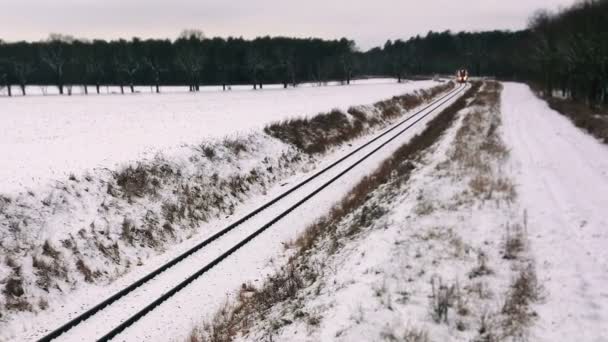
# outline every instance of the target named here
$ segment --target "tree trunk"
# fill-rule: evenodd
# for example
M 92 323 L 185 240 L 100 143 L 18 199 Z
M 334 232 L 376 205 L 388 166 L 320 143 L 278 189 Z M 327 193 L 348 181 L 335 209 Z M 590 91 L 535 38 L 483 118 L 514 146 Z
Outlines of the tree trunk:
M 260 81 L 259 86 L 260 89 L 263 89 L 263 85 L 262 81 Z
M 88 95 L 88 88 L 87 84 L 84 84 L 84 91 L 85 95 Z
M 253 88 L 255 90 L 257 90 L 257 82 L 254 81 Z
M 100 84 L 98 83 L 96 83 L 96 90 L 97 94 L 100 94 Z
M 12 97 L 12 94 L 11 85 L 7 83 L 6 86 L 9 98 L 10 97 Z
M 22 95 L 25 96 L 26 96 L 26 85 L 25 83 L 21 83 L 20 87 L 21 89 Z
M 160 93 L 159 85 L 158 81 L 155 86 L 156 90 L 156 93 Z
M 224 83 L 226 82 L 222 83 L 222 90 L 225 91 L 226 91 L 226 83 Z
M 63 95 L 64 93 L 64 89 L 63 84 L 60 83 L 57 85 L 59 90 L 60 95 Z
M 120 85 L 121 94 L 125 95 L 124 94 L 124 86 L 125 85 L 121 84 Z
M 600 96 L 601 89 L 600 88 L 600 83 L 598 78 L 594 78 L 591 83 L 591 85 L 589 97 L 590 97 L 589 101 L 591 106 L 601 103 L 598 100 Z
M 131 84 L 129 85 L 131 93 L 134 93 L 134 87 L 133 83 L 129 83 Z

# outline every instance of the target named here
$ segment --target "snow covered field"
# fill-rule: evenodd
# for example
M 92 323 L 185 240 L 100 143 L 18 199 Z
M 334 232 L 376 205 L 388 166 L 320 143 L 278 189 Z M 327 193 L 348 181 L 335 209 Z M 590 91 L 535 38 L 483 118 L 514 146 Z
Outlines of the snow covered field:
M 527 209 L 529 217 L 529 236 L 537 264 L 539 279 L 547 291 L 546 302 L 538 307 L 540 320 L 534 329 L 533 341 L 583 341 L 608 342 L 608 147 L 573 125 L 568 118 L 550 109 L 547 104 L 535 97 L 526 85 L 506 83 L 502 98 L 505 138 L 511 150 L 514 176 L 517 180 L 522 206 Z
M 454 123 L 445 134 L 433 133 L 441 138 L 439 143 L 425 150 L 421 158 L 400 155 L 388 181 L 370 193 L 363 193 L 363 203 L 334 220 L 325 219 L 319 229 L 317 242 L 303 252 L 293 252 L 297 256 L 287 266 L 280 264 L 276 268 L 298 270 L 284 281 L 281 275 L 265 284 L 252 283 L 255 288 L 271 288 L 273 293 L 292 293 L 275 301 L 269 299 L 271 306 L 261 297 L 251 294 L 255 304 L 247 304 L 247 291 L 238 296 L 245 304 L 236 311 L 215 315 L 215 321 L 202 330 L 202 339 L 216 333 L 225 338 L 237 330 L 236 341 L 476 341 L 493 340 L 503 331 L 502 322 L 508 319 L 500 310 L 508 284 L 520 261 L 502 259 L 505 224 L 516 222 L 520 213 L 502 170 L 506 154 L 499 141 L 496 128 L 500 121 L 499 109 L 487 107 L 488 100 L 475 97 L 477 105 L 461 110 Z M 440 302 L 446 307 L 445 318 L 435 311 Z M 292 292 L 287 288 L 294 283 L 306 284 Z M 490 91 L 488 96 L 498 101 L 497 91 Z M 482 188 L 477 184 L 480 179 L 484 179 Z M 271 293 L 261 292 L 267 296 L 274 298 Z M 224 327 L 222 319 L 229 319 Z M 241 311 L 252 315 L 241 316 Z
M 579 341 L 608 342 L 608 214 L 608 147 L 574 126 L 567 118 L 551 110 L 523 84 L 506 83 L 494 109 L 475 107 L 462 111 L 458 120 L 435 147 L 414 163 L 416 168 L 411 177 L 400 183 L 398 174 L 387 184 L 368 195 L 365 205 L 350 212 L 338 223 L 332 222 L 323 226 L 317 243 L 294 261 L 278 265 L 274 280 L 263 285 L 256 282 L 236 296 L 238 310 L 220 312 L 200 326 L 193 339 L 215 333 L 226 338 L 236 331 L 236 340 L 315 341 Z M 256 296 L 267 286 L 280 294 L 290 291 L 280 281 L 304 282 L 295 292 L 269 304 Z M 289 276 L 288 267 L 300 270 Z M 348 233 L 355 228 L 360 233 Z
M 404 166 L 413 173 L 392 176 L 389 184 L 370 194 L 365 205 L 354 210 L 336 227 L 337 240 L 323 242 L 309 256 L 316 279 L 291 299 L 263 312 L 262 320 L 251 322 L 242 340 L 312 341 L 405 340 L 427 336 L 433 341 L 478 341 L 510 336 L 535 341 L 608 341 L 608 214 L 608 147 L 574 126 L 567 118 L 551 110 L 523 84 L 505 83 L 502 92 L 488 88 L 458 115 L 452 127 L 422 157 Z M 223 93 L 140 95 L 131 96 L 73 97 L 84 112 L 87 101 L 98 104 L 108 100 L 116 108 L 126 107 L 130 112 L 128 124 L 112 122 L 106 126 L 119 130 L 104 142 L 105 158 L 91 161 L 82 147 L 74 164 L 63 166 L 60 160 L 47 159 L 43 164 L 55 173 L 28 180 L 14 176 L 0 185 L 15 191 L 93 167 L 109 167 L 154 155 L 158 150 L 172 157 L 157 162 L 181 172 L 176 190 L 190 186 L 216 189 L 206 180 L 211 172 L 226 170 L 226 177 L 245 177 L 256 171 L 274 167 L 274 174 L 263 174 L 247 192 L 224 196 L 233 209 L 217 209 L 201 231 L 177 231 L 175 245 L 162 253 L 141 244 L 119 254 L 123 260 L 145 258 L 144 262 L 95 277 L 112 279 L 76 288 L 72 264 L 65 286 L 75 285 L 70 296 L 61 296 L 53 288 L 47 301 L 34 302 L 34 306 L 50 305 L 50 309 L 18 312 L 14 322 L 0 321 L 0 340 L 33 340 L 146 273 L 285 189 L 365 140 L 364 136 L 321 157 L 308 159 L 276 139 L 252 132 L 269 121 L 373 101 L 436 83 L 382 84 L 375 83 L 355 86 Z M 120 335 L 118 340 L 185 340 L 201 319 L 207 319 L 230 298 L 242 296 L 241 283 L 259 285 L 281 268 L 294 253 L 285 247 L 400 146 L 423 128 L 422 124 L 321 193 L 318 199 L 302 206 Z M 38 194 L 0 197 L 0 208 L 17 218 L 36 207 L 43 223 L 41 233 L 30 234 L 29 228 L 13 234 L 27 236 L 23 244 L 50 241 L 62 255 L 85 261 L 91 269 L 112 269 L 112 255 L 101 255 L 85 243 L 103 244 L 121 234 L 127 221 L 143 226 L 156 220 L 154 210 L 165 215 L 165 206 L 184 194 L 161 190 L 143 198 L 122 198 L 106 188 L 113 177 L 100 170 L 91 181 L 81 177 L 55 186 L 47 199 Z M 94 339 L 114 325 L 116 318 L 147 302 L 268 219 L 314 187 L 316 182 L 287 198 L 285 203 L 253 219 L 192 259 L 158 278 L 159 286 L 139 288 L 131 297 L 62 337 L 71 340 Z M 0 278 L 22 277 L 31 288 L 42 261 L 56 259 L 54 248 L 39 247 L 30 256 L 26 250 L 18 273 L 8 257 L 0 267 Z M 64 147 L 95 130 L 95 120 L 82 122 L 75 111 L 62 124 L 74 119 L 81 132 L 73 128 L 51 140 Z M 241 133 L 247 147 L 243 151 L 230 140 L 213 144 L 216 156 L 196 159 L 205 149 L 180 146 Z M 229 128 L 213 110 L 222 96 L 240 100 L 225 104 L 242 120 Z M 154 113 L 155 122 L 147 123 L 145 111 L 165 96 L 172 104 Z M 131 141 L 126 129 L 136 132 L 147 147 L 127 146 L 123 154 L 121 141 Z M 255 121 L 241 102 L 253 104 L 264 99 L 265 105 Z M 318 108 L 305 99 L 314 93 L 330 107 Z M 166 141 L 153 138 L 166 130 L 187 132 L 184 136 L 173 134 Z M 441 296 L 447 296 L 445 319 L 436 311 Z M 42 96 L 31 99 L 61 103 L 68 97 Z M 28 147 L 14 131 L 9 146 Z M 81 227 L 76 238 L 58 240 L 53 234 L 76 232 Z M 43 155 L 44 141 L 31 143 L 31 150 Z M 527 280 L 527 293 L 518 293 L 517 280 Z M 184 118 L 173 113 L 174 108 L 185 108 Z M 324 181 L 340 170 L 334 170 L 318 180 Z M 297 112 L 309 106 L 316 109 L 308 113 Z M 187 120 L 200 123 L 200 127 L 187 126 Z M 95 111 L 100 118 L 117 116 Z M 43 116 L 43 108 L 28 117 Z M 19 170 L 9 169 L 5 175 L 17 174 Z M 212 192 L 195 197 L 212 198 Z M 56 132 L 62 126 L 53 122 Z
M 286 90 L 270 86 L 261 91 L 254 91 L 247 87 L 235 87 L 231 92 L 219 92 L 215 88 L 192 94 L 179 91 L 157 94 L 142 93 L 121 95 L 59 96 L 37 96 L 0 98 L 0 149 L 2 156 L 0 171 L 0 193 L 9 193 L 40 186 L 51 180 L 65 179 L 69 173 L 80 174 L 85 170 L 95 168 L 116 168 L 116 164 L 153 156 L 158 151 L 169 152 L 183 144 L 196 144 L 206 139 L 222 137 L 230 134 L 245 133 L 259 128 L 272 121 L 293 117 L 313 115 L 336 108 L 345 109 L 351 105 L 366 104 L 418 89 L 430 87 L 438 83 L 431 81 L 419 81 L 400 84 L 391 79 L 358 80 L 350 86 L 331 85 L 326 87 L 303 86 Z
M 281 190 L 285 181 L 292 183 L 302 175 L 331 160 L 335 155 L 314 157 L 306 155 L 287 144 L 258 131 L 242 135 L 238 138 L 204 142 L 204 148 L 197 145 L 176 146 L 162 151 L 161 156 L 139 160 L 120 172 L 98 169 L 58 181 L 40 190 L 0 196 L 1 226 L 2 247 L 4 257 L 0 266 L 0 278 L 6 286 L 5 299 L 0 298 L 0 306 L 8 311 L 0 312 L 0 339 L 31 339 L 63 323 L 65 319 L 104 298 L 186 248 L 232 221 L 234 216 L 254 207 L 261 201 Z M 376 125 L 362 132 L 372 133 L 391 121 L 382 117 L 383 111 L 374 105 L 359 108 L 376 121 Z M 184 274 L 188 273 L 190 264 L 184 263 Z M 198 144 L 209 137 L 195 139 Z M 334 200 L 334 195 L 330 194 L 328 201 Z M 148 295 L 140 298 L 147 301 Z

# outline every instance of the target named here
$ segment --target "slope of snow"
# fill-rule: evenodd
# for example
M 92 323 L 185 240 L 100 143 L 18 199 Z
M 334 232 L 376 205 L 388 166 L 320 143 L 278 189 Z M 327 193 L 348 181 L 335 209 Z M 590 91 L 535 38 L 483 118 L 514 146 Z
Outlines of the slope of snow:
M 363 178 L 373 172 L 377 166 L 403 144 L 422 131 L 427 123 L 435 116 L 435 112 L 374 154 L 321 192 L 311 200 L 294 210 L 263 233 L 164 303 L 116 337 L 116 340 L 135 341 L 180 341 L 187 338 L 191 330 L 198 322 L 202 315 L 210 314 L 222 307 L 227 297 L 238 293 L 242 284 L 259 282 L 279 266 L 283 260 L 280 260 L 286 245 L 296 237 L 319 217 L 327 213 L 338 200 Z M 66 335 L 69 341 L 78 340 L 78 331 L 93 333 L 85 328 Z M 277 212 L 284 210 L 299 199 L 295 198 L 277 207 Z M 350 147 L 343 146 L 330 159 L 346 153 Z M 355 147 L 368 138 L 363 138 L 351 144 Z M 339 170 L 322 177 L 326 181 Z M 273 216 L 269 214 L 259 222 L 267 221 Z M 345 164 L 338 169 L 346 168 Z M 442 106 L 446 107 L 449 103 Z
M 396 95 L 435 85 L 434 81 L 422 81 L 399 84 L 392 79 L 359 81 L 350 86 L 306 87 L 283 89 L 266 89 L 262 91 L 235 89 L 229 92 L 205 91 L 198 93 L 174 93 L 94 96 L 33 96 L 0 99 L 0 152 L 2 156 L 0 171 L 0 193 L 9 193 L 37 187 L 51 180 L 65 179 L 69 173 L 81 174 L 85 170 L 95 168 L 115 168 L 116 164 L 153 156 L 159 151 L 167 152 L 183 144 L 195 144 L 205 140 L 257 129 L 270 122 L 290 117 L 311 115 L 334 108 L 346 109 L 350 105 L 367 104 Z
M 276 268 L 301 270 L 288 281 L 306 284 L 286 299 L 262 301 L 248 309 L 247 298 L 257 298 L 250 292 L 240 292 L 243 306 L 235 311 L 223 311 L 206 321 L 212 325 L 195 332 L 204 337 L 217 333 L 223 339 L 235 331 L 239 341 L 501 341 L 512 335 L 505 327 L 509 318 L 501 309 L 509 292 L 511 278 L 527 260 L 524 252 L 509 261 L 503 257 L 506 227 L 521 220 L 521 211 L 504 170 L 508 154 L 499 142 L 491 146 L 485 144 L 490 138 L 499 140 L 500 113 L 497 107 L 472 106 L 460 112 L 455 124 L 422 157 L 404 161 L 395 170 L 415 167 L 411 174 L 394 171 L 389 181 L 367 195 L 365 203 L 347 214 L 339 223 L 331 222 L 321 227 L 319 241 L 310 249 L 286 266 L 281 261 Z M 446 291 L 449 286 L 453 289 L 445 321 L 434 319 L 431 311 L 438 291 Z M 277 292 L 288 292 L 280 279 L 263 284 L 252 282 L 254 288 L 267 287 Z M 226 325 L 213 325 L 212 319 L 237 316 Z M 486 179 L 486 185 L 481 191 L 473 185 L 479 177 Z
M 309 157 L 278 140 L 258 132 L 222 141 L 203 143 L 215 151 L 212 159 L 199 145 L 187 145 L 137 161 L 148 173 L 148 177 L 157 177 L 155 167 L 170 175 L 157 178 L 160 182 L 153 191 L 142 196 L 127 196 L 117 188 L 116 174 L 112 170 L 98 169 L 48 185 L 40 191 L 0 197 L 1 226 L 7 228 L 0 231 L 3 243 L 0 249 L 8 251 L 0 264 L 0 279 L 21 279 L 26 294 L 7 300 L 12 305 L 29 301 L 32 312 L 0 312 L 0 340 L 7 339 L 40 337 L 44 332 L 61 324 L 70 317 L 115 292 L 234 220 L 235 215 L 240 216 L 258 206 L 259 202 L 281 191 L 284 179 L 295 176 L 288 181 L 293 183 L 314 167 L 321 167 L 349 147 L 345 146 L 334 154 L 317 159 Z M 130 242 L 119 237 L 126 233 L 146 231 L 154 236 L 152 241 L 137 236 Z M 53 269 L 47 285 L 39 283 L 42 261 Z M 88 280 L 76 260 L 91 270 L 94 281 Z M 169 220 L 165 209 L 175 206 L 175 217 Z M 215 208 L 214 199 L 219 195 L 222 199 L 220 207 Z M 231 182 L 237 176 L 241 183 L 234 189 Z M 42 245 L 46 241 L 51 245 L 50 255 Z M 165 232 L 164 221 L 170 221 L 169 231 Z M 234 143 L 244 143 L 242 149 L 233 147 Z M 208 217 L 190 219 L 202 213 Z M 257 177 L 252 183 L 247 179 L 252 175 Z M 355 144 L 369 137 L 361 137 Z M 49 310 L 38 310 L 48 305 Z M 198 204 L 211 207 L 199 208 Z M 125 232 L 125 222 L 129 223 Z
M 502 99 L 506 143 L 511 147 L 514 174 L 519 183 L 518 191 L 529 216 L 529 237 L 531 241 L 531 250 L 535 254 L 540 281 L 547 291 L 546 303 L 538 308 L 540 319 L 533 337 L 533 341 L 608 341 L 608 147 L 574 126 L 567 118 L 553 111 L 542 101 L 535 97 L 526 85 L 506 83 Z

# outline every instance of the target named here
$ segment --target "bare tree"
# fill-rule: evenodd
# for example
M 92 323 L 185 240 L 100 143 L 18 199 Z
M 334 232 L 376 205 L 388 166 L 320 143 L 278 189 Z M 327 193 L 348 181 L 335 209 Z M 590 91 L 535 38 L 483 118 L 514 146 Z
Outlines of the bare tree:
M 113 57 L 112 64 L 114 69 L 117 77 L 115 78 L 117 79 L 121 94 L 125 95 L 124 94 L 124 90 L 125 80 L 124 74 L 122 70 L 122 63 L 116 55 Z
M 55 77 L 56 85 L 59 90 L 59 92 L 62 96 L 64 93 L 64 68 L 67 62 L 67 58 L 64 51 L 64 43 L 60 41 L 56 40 L 52 40 L 41 52 L 41 59 L 50 69 L 53 73 Z
M 7 94 L 10 98 L 12 95 L 11 86 L 9 80 L 8 75 L 5 73 L 0 72 L 0 90 L 4 89 L 2 88 L 7 88 Z
M 11 81 L 14 66 L 11 60 L 0 60 L 0 89 L 7 88 L 7 94 L 10 98 L 12 96 Z
M 164 70 L 160 65 L 156 59 L 152 57 L 146 57 L 145 59 L 145 63 L 146 67 L 150 70 L 156 93 L 160 93 L 160 78 L 161 74 Z M 197 86 L 196 84 L 198 91 L 198 83 Z
M 341 64 L 343 69 L 343 82 L 344 82 L 348 85 L 350 85 L 351 80 L 352 76 L 352 61 L 349 55 L 347 54 L 343 54 L 340 59 Z
M 34 69 L 30 63 L 26 62 L 16 62 L 14 65 L 15 76 L 21 90 L 23 96 L 26 96 L 26 87 L 28 79 Z
M 199 76 L 203 68 L 203 58 L 201 54 L 197 53 L 193 47 L 185 47 L 179 50 L 176 62 L 178 66 L 187 76 L 188 81 L 189 91 L 193 92 L 199 90 Z
M 247 60 L 248 67 L 250 71 L 251 75 L 251 79 L 253 84 L 253 89 L 256 90 L 259 84 L 260 89 L 263 89 L 263 81 L 261 80 L 261 76 L 264 70 L 265 66 L 260 55 L 257 52 L 253 51 L 248 53 Z
M 279 49 L 275 52 L 276 57 L 279 62 L 278 68 L 279 68 L 282 74 L 283 83 L 283 87 L 287 88 L 290 83 L 294 87 L 296 86 L 295 67 L 295 63 L 293 55 L 293 51 L 287 52 L 286 54 L 283 50 Z
M 86 65 L 86 72 L 93 81 L 95 85 L 96 93 L 100 95 L 100 90 L 101 82 L 104 75 L 104 71 L 103 64 L 99 61 L 94 58 L 95 57 L 91 57 Z
M 140 65 L 138 61 L 130 54 L 132 53 L 127 53 L 125 60 L 119 62 L 119 71 L 126 76 L 126 79 L 128 83 L 131 93 L 135 93 L 134 86 L 135 76 L 140 69 Z M 123 89 L 121 84 L 121 92 L 124 93 Z

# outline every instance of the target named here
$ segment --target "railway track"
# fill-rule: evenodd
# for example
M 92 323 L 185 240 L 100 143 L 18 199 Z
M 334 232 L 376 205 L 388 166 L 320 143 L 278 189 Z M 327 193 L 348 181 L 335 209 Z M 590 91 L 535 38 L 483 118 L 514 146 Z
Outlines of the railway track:
M 91 325 L 97 318 L 102 322 L 115 321 L 113 327 L 93 338 L 98 341 L 109 341 L 186 287 L 202 275 L 216 266 L 303 204 L 307 202 L 333 183 L 339 180 L 351 170 L 420 122 L 453 100 L 466 89 L 466 85 L 460 85 L 404 119 L 394 124 L 368 141 L 322 169 L 236 221 L 132 284 L 74 318 L 37 341 L 44 342 L 59 339 L 63 334 L 74 335 L 81 325 Z M 128 303 L 127 297 L 154 298 L 145 306 L 133 307 Z M 193 265 L 197 265 L 198 270 L 192 271 Z

